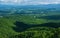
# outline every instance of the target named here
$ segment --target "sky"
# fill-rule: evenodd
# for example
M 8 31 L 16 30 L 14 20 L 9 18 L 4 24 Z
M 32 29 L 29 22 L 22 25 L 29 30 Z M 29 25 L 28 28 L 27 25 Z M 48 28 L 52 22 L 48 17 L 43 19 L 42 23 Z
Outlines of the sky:
M 45 4 L 60 4 L 60 0 L 0 0 L 0 4 L 7 4 L 18 5 L 34 5 Z

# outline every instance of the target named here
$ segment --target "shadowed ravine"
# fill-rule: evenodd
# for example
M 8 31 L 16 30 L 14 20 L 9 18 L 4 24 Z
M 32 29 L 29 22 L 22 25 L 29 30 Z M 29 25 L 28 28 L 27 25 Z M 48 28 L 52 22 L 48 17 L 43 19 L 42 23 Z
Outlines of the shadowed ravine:
M 50 15 L 52 16 L 48 16 L 38 17 L 40 19 L 41 18 L 51 20 L 60 20 L 60 15 Z
M 33 24 L 34 25 L 28 24 L 24 24 L 26 23 L 16 21 L 14 24 L 17 26 L 13 28 L 16 32 L 20 32 L 24 31 L 29 28 L 36 27 L 49 27 L 56 28 L 60 27 L 60 23 L 48 23 L 35 25 Z

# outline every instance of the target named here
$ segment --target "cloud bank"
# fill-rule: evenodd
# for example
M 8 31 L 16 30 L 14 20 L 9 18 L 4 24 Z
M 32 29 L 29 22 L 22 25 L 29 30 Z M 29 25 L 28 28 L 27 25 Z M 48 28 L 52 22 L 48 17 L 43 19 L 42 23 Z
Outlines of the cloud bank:
M 60 4 L 60 0 L 0 0 L 0 4 L 11 4 L 22 5 L 33 5 L 44 4 Z

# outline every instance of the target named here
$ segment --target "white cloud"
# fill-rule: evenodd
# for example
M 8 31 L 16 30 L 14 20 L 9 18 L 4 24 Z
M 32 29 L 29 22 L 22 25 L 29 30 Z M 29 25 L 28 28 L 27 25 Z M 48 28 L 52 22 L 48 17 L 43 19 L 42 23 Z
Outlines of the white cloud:
M 4 1 L 5 0 L 0 0 L 0 1 Z
M 0 2 L 5 3 L 3 2 L 8 2 L 8 0 L 0 0 Z
M 60 4 L 60 0 L 0 0 L 0 3 L 7 4 L 15 4 L 26 5 L 31 5 L 34 4 L 32 5 L 43 4 Z
M 15 2 L 15 3 L 19 1 L 17 0 L 12 1 Z

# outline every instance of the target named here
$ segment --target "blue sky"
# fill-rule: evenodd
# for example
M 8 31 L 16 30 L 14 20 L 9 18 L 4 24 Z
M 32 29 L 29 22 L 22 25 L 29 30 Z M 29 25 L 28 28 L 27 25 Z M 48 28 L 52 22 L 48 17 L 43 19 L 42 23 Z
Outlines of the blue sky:
M 23 5 L 33 5 L 44 4 L 60 4 L 60 0 L 0 0 L 0 4 L 12 4 Z

